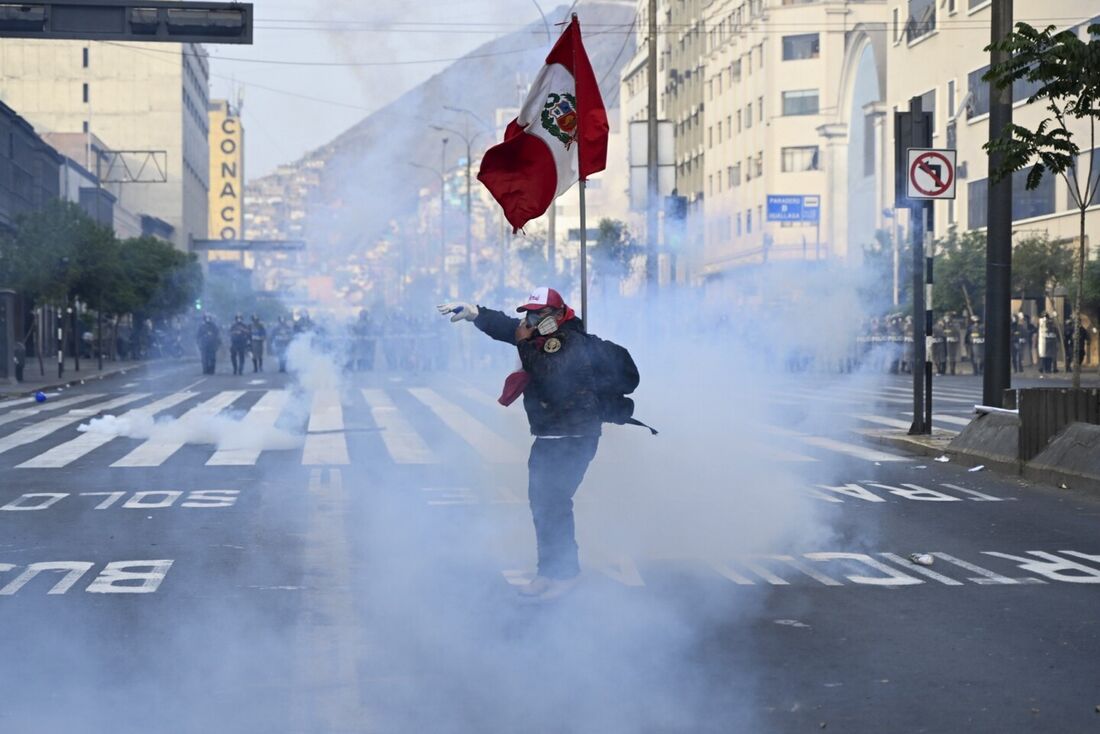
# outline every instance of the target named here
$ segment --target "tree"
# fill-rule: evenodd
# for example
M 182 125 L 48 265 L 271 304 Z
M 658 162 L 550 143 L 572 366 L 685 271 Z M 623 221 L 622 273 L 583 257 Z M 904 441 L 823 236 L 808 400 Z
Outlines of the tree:
M 591 252 L 594 275 L 601 284 L 605 294 L 610 283 L 615 282 L 620 283 L 628 278 L 632 274 L 635 261 L 642 251 L 640 247 L 624 222 L 604 218 L 598 223 L 598 233 Z
M 875 231 L 873 243 L 863 244 L 863 264 L 859 289 L 860 298 L 866 309 L 877 314 L 895 309 L 904 311 L 912 306 L 911 294 L 912 286 L 910 272 L 912 256 L 907 237 L 899 242 L 898 263 L 898 303 L 894 304 L 893 293 L 894 265 L 894 241 L 895 233 L 886 229 L 880 229 Z
M 947 237 L 936 242 L 941 254 L 935 260 L 934 278 L 935 284 L 935 304 L 938 310 L 975 315 L 984 303 L 986 287 L 985 261 L 986 257 L 986 236 L 984 232 L 970 231 L 959 234 L 953 229 Z
M 1047 303 L 1053 301 L 1054 291 L 1060 286 L 1070 283 L 1073 277 L 1073 252 L 1062 242 L 1051 241 L 1046 235 L 1033 235 L 1019 241 L 1014 248 L 1012 268 L 1013 290 L 1023 298 L 1043 298 L 1042 310 L 1047 310 Z
M 156 238 L 146 236 L 122 241 L 119 246 L 120 255 L 124 264 L 123 277 L 133 291 L 131 310 L 153 319 L 163 319 L 172 317 L 187 309 L 201 293 L 203 284 L 202 271 L 195 255 L 177 250 L 169 243 Z
M 1073 321 L 1074 339 L 1080 330 L 1086 259 L 1085 216 L 1100 187 L 1100 176 L 1095 175 L 1096 126 L 1100 115 L 1100 24 L 1090 25 L 1087 30 L 1091 40 L 1085 42 L 1071 29 L 1056 33 L 1053 24 L 1040 31 L 1026 23 L 1017 23 L 1015 31 L 985 49 L 1004 52 L 1009 60 L 991 68 L 983 78 L 1002 90 L 1024 80 L 1035 89 L 1027 103 L 1042 102 L 1048 114 L 1033 131 L 1015 124 L 1007 127 L 1003 136 L 985 144 L 985 150 L 1004 154 L 1002 165 L 990 172 L 991 179 L 998 180 L 1030 165 L 1026 185 L 1029 190 L 1037 188 L 1045 174 L 1063 176 L 1079 211 L 1080 236 L 1076 256 L 1076 286 Z M 1084 125 L 1089 132 L 1089 160 L 1084 182 L 1080 180 L 1078 162 L 1081 150 L 1069 128 L 1073 122 Z M 1081 363 L 1078 350 L 1074 348 L 1073 388 L 1080 388 Z

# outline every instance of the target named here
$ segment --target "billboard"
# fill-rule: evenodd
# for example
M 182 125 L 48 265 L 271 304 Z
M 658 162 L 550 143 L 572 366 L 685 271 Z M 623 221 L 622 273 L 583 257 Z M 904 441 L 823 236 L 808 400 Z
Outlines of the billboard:
M 820 222 L 820 196 L 814 195 L 767 195 L 767 221 L 792 222 Z
M 233 240 L 243 239 L 243 183 L 244 179 L 243 160 L 243 132 L 239 110 L 232 108 L 228 102 L 223 100 L 212 100 L 209 112 L 210 173 L 209 178 L 209 214 L 208 235 L 210 239 Z

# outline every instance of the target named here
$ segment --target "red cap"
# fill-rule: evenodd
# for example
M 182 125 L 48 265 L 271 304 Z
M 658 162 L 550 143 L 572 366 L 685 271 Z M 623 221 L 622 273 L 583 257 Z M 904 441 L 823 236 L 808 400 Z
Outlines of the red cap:
M 517 308 L 517 312 L 523 312 L 531 310 L 539 310 L 546 307 L 559 308 L 565 308 L 565 304 L 560 294 L 554 289 L 547 287 L 540 287 L 532 291 L 525 303 Z

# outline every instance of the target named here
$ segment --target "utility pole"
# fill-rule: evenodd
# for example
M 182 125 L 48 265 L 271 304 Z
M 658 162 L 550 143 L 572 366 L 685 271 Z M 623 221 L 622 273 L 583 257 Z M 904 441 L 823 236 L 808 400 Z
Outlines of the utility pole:
M 550 203 L 548 214 L 547 245 L 547 260 L 552 276 L 557 276 L 556 261 L 556 200 Z
M 445 221 L 446 199 L 446 149 L 448 141 L 448 137 L 442 137 L 441 169 L 440 210 L 440 228 L 441 238 L 440 269 L 441 289 L 446 289 L 446 269 L 447 247 Z
M 928 353 L 928 338 L 932 333 L 932 319 L 930 309 L 930 293 L 926 307 L 925 268 L 931 276 L 931 266 L 925 261 L 926 232 L 934 232 L 932 201 L 912 199 L 908 197 L 908 149 L 913 148 L 931 148 L 932 130 L 932 115 L 923 111 L 921 99 L 914 96 L 910 101 L 908 112 L 895 112 L 895 208 L 907 207 L 909 211 L 912 263 L 913 330 L 914 354 L 911 368 L 913 379 L 913 421 L 908 433 L 915 435 L 931 433 L 931 390 L 932 368 Z
M 649 0 L 648 17 L 648 44 L 647 79 L 648 89 L 647 134 L 646 261 L 646 285 L 649 295 L 655 295 L 658 284 L 657 236 L 658 224 L 657 200 L 658 196 L 658 136 L 657 113 L 658 98 L 657 51 L 657 0 Z
M 986 298 L 986 363 L 983 378 L 983 405 L 1003 408 L 1005 391 L 1011 387 L 1010 353 L 1010 300 L 1012 245 L 1012 176 L 1006 176 L 996 182 L 989 176 L 987 227 Z M 989 140 L 999 139 L 1013 122 L 1011 85 L 1001 88 L 990 83 Z M 1013 22 L 1013 0 L 992 0 L 991 42 L 996 43 L 1011 34 Z M 989 170 L 998 170 L 1003 162 L 1003 153 L 991 152 L 989 156 Z M 1009 54 L 993 49 L 990 62 L 994 67 L 1009 60 Z

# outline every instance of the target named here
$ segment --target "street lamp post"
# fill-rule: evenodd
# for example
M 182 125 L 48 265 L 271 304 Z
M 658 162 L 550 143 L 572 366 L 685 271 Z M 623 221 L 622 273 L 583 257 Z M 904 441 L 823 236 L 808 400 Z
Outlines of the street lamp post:
M 425 170 L 435 174 L 439 178 L 440 184 L 440 289 L 443 290 L 445 283 L 446 249 L 445 216 L 445 177 L 442 172 L 430 167 L 410 161 L 409 165 L 416 168 Z M 446 139 L 444 139 L 444 148 L 446 144 Z
M 457 135 L 466 145 L 466 163 L 465 167 L 466 189 L 466 203 L 465 264 L 462 286 L 464 291 L 469 289 L 472 283 L 472 145 L 477 136 L 477 132 L 472 136 L 454 129 L 442 126 L 432 125 L 433 129 Z

